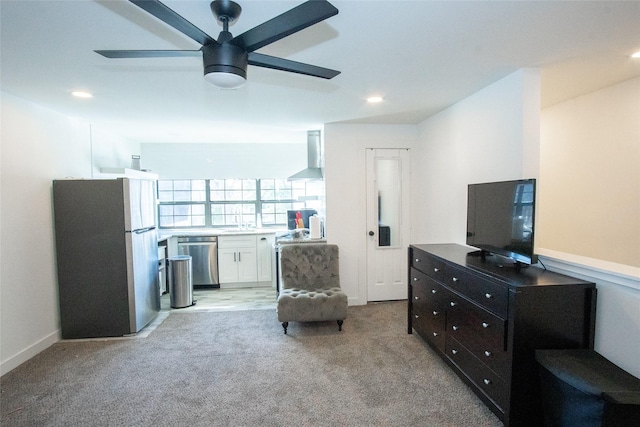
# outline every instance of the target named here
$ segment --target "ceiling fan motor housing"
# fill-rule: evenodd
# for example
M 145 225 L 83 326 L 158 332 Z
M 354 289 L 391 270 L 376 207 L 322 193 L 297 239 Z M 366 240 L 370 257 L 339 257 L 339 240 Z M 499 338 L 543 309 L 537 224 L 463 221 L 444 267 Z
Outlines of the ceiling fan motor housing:
M 248 55 L 245 50 L 235 45 L 228 43 L 212 43 L 202 47 L 203 54 L 204 76 L 210 73 L 219 72 L 230 73 L 238 75 L 246 79 L 246 73 L 248 62 Z

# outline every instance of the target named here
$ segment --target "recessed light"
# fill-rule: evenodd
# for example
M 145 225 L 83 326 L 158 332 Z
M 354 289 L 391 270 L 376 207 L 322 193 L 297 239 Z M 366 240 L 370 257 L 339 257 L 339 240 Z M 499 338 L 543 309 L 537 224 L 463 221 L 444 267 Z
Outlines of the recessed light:
M 379 96 L 371 96 L 373 97 L 368 97 L 367 100 L 368 103 L 379 103 L 383 101 L 383 98 Z
M 72 91 L 71 94 L 72 96 L 80 98 L 91 98 L 94 96 L 90 93 L 85 91 Z
M 640 51 L 638 51 L 631 55 L 632 58 L 640 58 Z

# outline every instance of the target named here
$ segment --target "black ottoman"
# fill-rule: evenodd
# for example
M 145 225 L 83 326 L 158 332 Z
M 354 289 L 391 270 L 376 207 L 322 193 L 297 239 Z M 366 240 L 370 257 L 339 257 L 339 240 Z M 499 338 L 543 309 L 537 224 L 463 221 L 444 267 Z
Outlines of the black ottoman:
M 578 426 L 582 427 L 611 426 L 640 427 L 640 380 L 615 365 L 595 351 L 586 349 L 569 349 L 567 350 L 537 350 L 535 356 L 540 367 L 541 391 L 545 425 L 550 426 Z

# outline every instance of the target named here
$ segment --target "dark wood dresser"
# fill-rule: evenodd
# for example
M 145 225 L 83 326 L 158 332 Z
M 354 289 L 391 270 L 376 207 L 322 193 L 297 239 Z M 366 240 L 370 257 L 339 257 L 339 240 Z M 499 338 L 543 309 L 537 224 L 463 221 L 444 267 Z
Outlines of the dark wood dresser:
M 408 253 L 409 270 L 408 293 L 408 334 L 414 330 L 437 352 L 507 426 L 542 426 L 542 412 L 538 371 L 534 355 L 535 349 L 593 348 L 595 321 L 596 293 L 595 284 L 535 267 L 516 269 L 502 258 L 487 255 L 486 259 L 469 254 L 474 248 L 453 244 L 431 244 L 427 245 L 410 245 Z

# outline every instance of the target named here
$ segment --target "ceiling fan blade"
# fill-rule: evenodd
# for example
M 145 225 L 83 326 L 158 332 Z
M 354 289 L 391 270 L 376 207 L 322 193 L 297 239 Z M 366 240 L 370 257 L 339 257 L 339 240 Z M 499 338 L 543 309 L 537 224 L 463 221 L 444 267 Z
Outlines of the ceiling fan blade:
M 201 56 L 202 52 L 199 50 L 95 50 L 95 52 L 107 58 L 149 58 L 172 57 L 188 57 Z
M 252 52 L 248 53 L 248 64 L 268 68 L 290 72 L 328 79 L 330 79 L 340 74 L 340 71 L 330 69 L 280 58 Z
M 155 0 L 129 0 L 134 4 L 169 25 L 191 38 L 202 45 L 208 44 L 214 42 L 214 39 L 171 9 L 159 1 Z
M 232 43 L 244 48 L 248 52 L 252 52 L 260 48 L 317 23 L 337 14 L 339 10 L 326 0 L 310 0 L 274 18 L 259 25 L 232 39 Z

